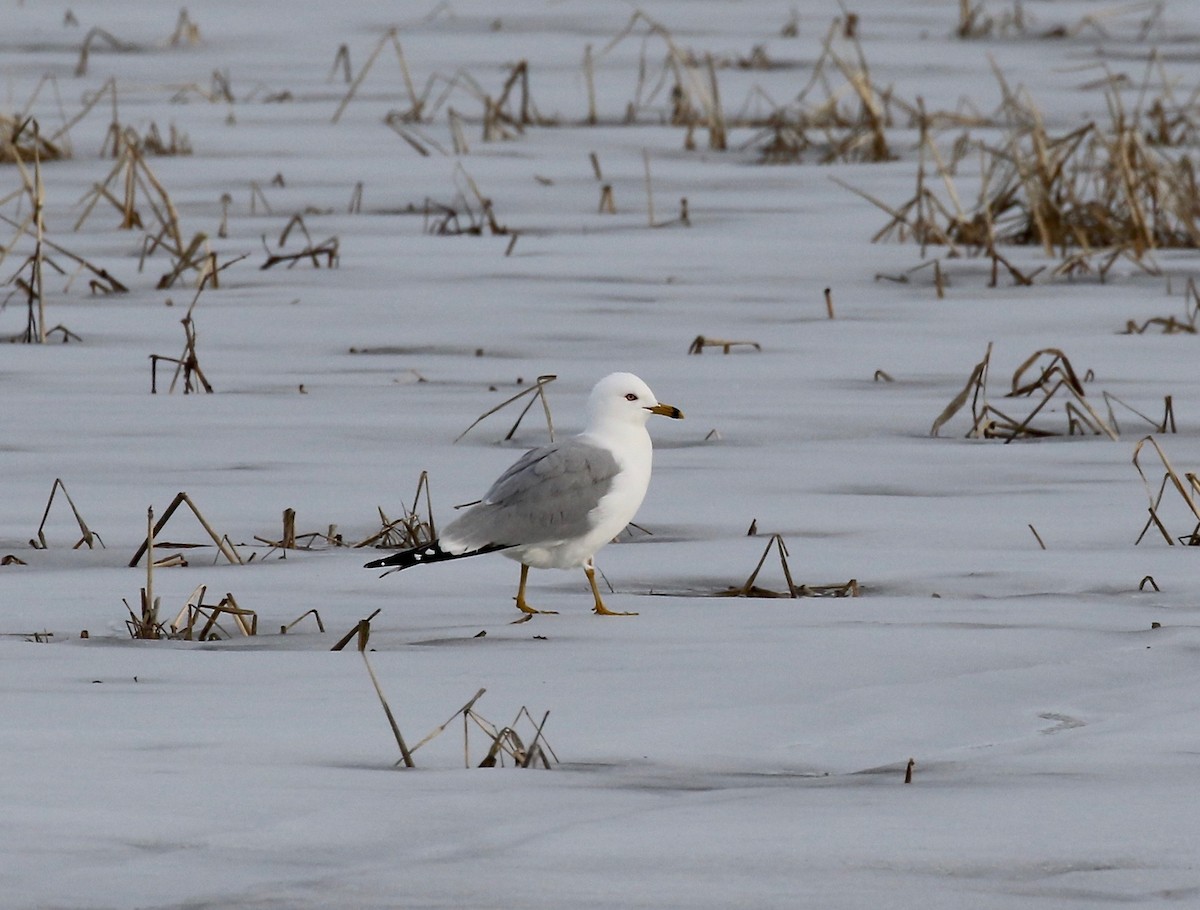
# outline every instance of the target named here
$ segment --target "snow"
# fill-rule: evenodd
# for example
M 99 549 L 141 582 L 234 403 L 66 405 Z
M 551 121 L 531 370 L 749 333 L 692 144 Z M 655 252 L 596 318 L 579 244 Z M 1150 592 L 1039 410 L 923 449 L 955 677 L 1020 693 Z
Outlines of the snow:
M 736 130 L 728 152 L 686 151 L 662 91 L 626 126 L 641 54 L 657 68 L 665 47 L 642 29 L 600 54 L 630 19 L 627 4 L 518 2 L 404 6 L 189 3 L 201 43 L 170 47 L 175 13 L 120 0 L 70 8 L 8 3 L 0 45 L 6 114 L 21 110 L 43 74 L 55 73 L 67 116 L 113 75 L 124 124 L 186 132 L 195 153 L 147 160 L 176 204 L 185 233 L 207 232 L 223 263 L 244 254 L 195 305 L 198 355 L 214 395 L 151 390 L 148 355 L 178 356 L 194 287 L 154 288 L 168 261 L 160 252 L 138 270 L 142 234 L 116 230 L 116 211 L 102 203 L 76 233 L 81 199 L 114 165 L 101 155 L 108 101 L 71 130 L 72 160 L 44 164 L 48 237 L 120 277 L 129 294 L 91 297 L 84 281 L 47 272 L 47 321 L 80 335 L 78 344 L 4 345 L 0 354 L 0 552 L 28 563 L 0 567 L 0 891 L 7 908 L 625 907 L 1026 908 L 1191 902 L 1200 894 L 1199 821 L 1189 799 L 1200 764 L 1200 621 L 1192 553 L 1142 531 L 1147 497 L 1130 457 L 1149 427 L 1121 411 L 1121 440 L 1073 437 L 1010 444 L 966 439 L 962 413 L 933 439 L 929 428 L 992 342 L 992 395 L 1034 349 L 1057 346 L 1101 388 L 1156 418 L 1173 395 L 1180 433 L 1156 436 L 1181 472 L 1200 466 L 1194 336 L 1121 333 L 1127 321 L 1181 313 L 1194 251 L 1157 255 L 1164 277 L 1123 265 L 1108 278 L 988 288 L 985 262 L 950 261 L 946 299 L 936 299 L 929 269 L 889 282 L 921 261 L 916 245 L 870 244 L 885 216 L 831 176 L 895 205 L 912 195 L 916 161 L 910 130 L 891 163 L 761 166 Z M 688 419 L 654 422 L 655 473 L 634 534 L 599 554 L 612 609 L 640 611 L 638 618 L 594 618 L 582 572 L 533 572 L 530 602 L 562 613 L 510 626 L 516 566 L 492 556 L 380 578 L 360 568 L 375 549 L 268 550 L 288 506 L 301 533 L 336 525 L 346 541 L 362 540 L 411 502 L 421 470 L 429 470 L 435 516 L 443 525 L 524 449 L 547 441 L 536 405 L 510 442 L 511 407 L 452 442 L 479 415 L 545 373 L 558 434 L 572 433 L 591 384 L 613 368 L 635 371 Z M 1172 0 L 1144 39 L 1131 12 L 1069 38 L 954 39 L 956 4 L 855 3 L 873 79 L 934 109 L 966 100 L 990 112 L 1000 99 L 988 58 L 1037 100 L 1055 132 L 1104 114 L 1100 63 L 1141 83 L 1148 51 L 1160 46 L 1178 97 L 1196 86 L 1200 8 Z M 448 101 L 464 118 L 469 154 L 420 156 L 381 120 L 406 99 L 390 46 L 336 125 L 330 121 L 347 87 L 325 77 L 343 42 L 356 71 L 393 23 L 416 83 L 464 70 L 495 96 L 514 62 L 527 59 L 537 111 L 558 121 L 504 141 L 481 142 L 477 99 L 460 89 Z M 838 5 L 649 1 L 641 6 L 685 48 L 729 56 L 761 44 L 780 69 L 717 71 L 727 111 L 759 87 L 780 104 L 802 88 Z M 187 551 L 189 567 L 156 570 L 154 588 L 171 617 L 199 584 L 258 613 L 260 635 L 214 642 L 132 642 L 123 623 L 146 574 L 128 565 L 146 526 L 181 491 L 254 562 L 231 567 L 207 549 Z M 416 753 L 417 769 L 405 770 L 360 656 L 330 645 L 374 611 L 369 658 L 410 745 L 485 687 L 480 713 L 506 724 L 526 705 L 562 762 L 549 771 L 463 768 L 461 719 Z M 752 599 L 711 596 L 746 580 L 773 532 L 784 536 L 797 583 L 863 585 L 860 598 Z M 470 193 L 473 180 L 517 238 L 426 235 L 420 208 Z M 339 238 L 339 268 L 259 268 L 296 211 L 314 240 Z M 70 549 L 79 535 L 60 492 L 46 525 L 48 550 L 29 547 L 56 477 L 106 547 Z M 171 101 L 181 85 L 209 87 L 214 69 L 228 74 L 234 102 Z M 1095 3 L 1024 4 L 1039 26 L 1078 22 Z M 72 76 L 85 32 L 96 25 L 138 49 L 93 48 L 85 76 Z M 649 154 L 656 220 L 672 220 L 686 195 L 691 224 L 648 228 L 643 151 Z M 762 351 L 685 353 L 698 335 L 760 342 Z M 601 125 L 587 127 L 583 53 L 593 46 Z M 600 214 L 592 151 L 613 191 L 617 214 Z M 25 327 L 19 294 L 0 310 L 0 336 Z M 204 540 L 191 516 L 179 512 L 162 537 Z M 62 121 L 46 88 L 33 107 L 47 132 Z M 447 149 L 451 142 L 444 108 L 420 131 Z M 774 553 L 756 583 L 784 586 Z M 2 166 L 0 199 L 21 185 L 15 167 Z M 275 630 L 316 608 L 328 631 L 308 618 L 282 637 Z M 5 281 L 30 252 L 23 243 L 2 264 Z M 796 5 L 800 36 L 779 36 Z M 228 238 L 216 236 L 228 191 Z M 363 213 L 346 212 L 361 181 Z

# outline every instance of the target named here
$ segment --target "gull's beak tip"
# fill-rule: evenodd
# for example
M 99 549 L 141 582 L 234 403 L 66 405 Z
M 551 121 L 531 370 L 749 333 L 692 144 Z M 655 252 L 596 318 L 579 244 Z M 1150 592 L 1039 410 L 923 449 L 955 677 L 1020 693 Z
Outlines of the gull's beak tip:
M 652 413 L 668 417 L 672 419 L 684 419 L 684 415 L 681 410 L 673 406 L 666 404 L 660 403 L 647 409 Z

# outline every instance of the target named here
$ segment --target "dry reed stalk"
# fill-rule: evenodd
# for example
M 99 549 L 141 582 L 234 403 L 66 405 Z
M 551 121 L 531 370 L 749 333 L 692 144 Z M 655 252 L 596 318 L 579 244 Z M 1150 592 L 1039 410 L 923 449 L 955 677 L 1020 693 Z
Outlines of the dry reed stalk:
M 1196 334 L 1199 328 L 1198 323 L 1200 319 L 1200 295 L 1194 278 L 1189 276 L 1184 295 L 1184 312 L 1182 317 L 1178 319 L 1174 316 L 1150 318 L 1139 326 L 1134 320 L 1127 321 L 1124 334 L 1144 334 L 1151 325 L 1161 327 L 1164 334 Z
M 795 584 L 788 561 L 789 552 L 782 535 L 775 533 L 770 535 L 767 544 L 753 570 L 743 583 L 716 592 L 714 596 L 724 597 L 776 598 L 827 597 L 859 597 L 861 592 L 860 584 L 854 578 L 843 584 L 819 585 Z M 777 551 L 787 590 L 781 592 L 759 587 L 755 583 L 773 548 Z M 752 524 L 751 530 L 757 532 L 756 525 Z
M 1195 472 L 1187 472 L 1181 475 L 1173 466 L 1160 446 L 1153 436 L 1146 436 L 1135 445 L 1132 460 L 1145 488 L 1149 503 L 1149 517 L 1134 545 L 1140 543 L 1151 526 L 1156 527 L 1168 545 L 1174 546 L 1177 540 L 1182 544 L 1190 546 L 1200 545 L 1200 503 L 1196 500 L 1200 492 L 1200 480 Z M 1193 519 L 1197 522 L 1190 533 L 1176 537 L 1169 532 L 1160 513 L 1168 483 L 1176 490 Z M 1140 460 L 1143 449 L 1147 443 L 1152 447 L 1164 471 L 1164 475 L 1156 494 L 1152 489 Z
M 606 183 L 601 186 L 599 205 L 597 210 L 599 214 L 616 214 L 616 210 L 612 187 L 612 185 Z
M 690 136 L 691 130 L 698 125 L 708 130 L 708 147 L 713 150 L 724 150 L 727 145 L 725 116 L 721 108 L 716 78 L 711 56 L 701 65 L 692 54 L 681 49 L 676 43 L 670 31 L 639 7 L 631 15 L 625 26 L 607 43 L 597 56 L 604 57 L 627 38 L 637 33 L 640 26 L 644 26 L 646 37 L 660 38 L 666 49 L 666 57 L 659 80 L 660 87 L 665 81 L 669 72 L 674 82 L 672 124 L 686 127 Z M 643 54 L 639 69 L 639 81 L 635 100 L 629 104 L 629 120 L 636 116 L 636 111 L 644 102 L 641 97 L 647 70 L 643 44 Z
M 494 767 L 502 765 L 506 756 L 512 760 L 517 768 L 531 767 L 539 759 L 545 769 L 551 769 L 550 759 L 559 760 L 542 734 L 549 712 L 545 712 L 541 723 L 535 722 L 526 707 L 522 706 L 513 722 L 506 726 L 498 728 L 472 710 L 466 714 L 492 741 L 488 751 L 478 767 Z M 516 728 L 524 717 L 534 728 L 534 737 L 527 746 Z
M 110 49 L 118 53 L 130 53 L 137 49 L 135 45 L 129 44 L 118 39 L 106 30 L 98 27 L 93 27 L 86 35 L 81 46 L 74 74 L 77 78 L 86 75 L 89 56 L 93 45 L 102 42 Z
M 465 135 L 462 118 L 452 106 L 447 111 L 447 120 L 451 135 L 451 144 L 455 155 L 468 155 L 470 151 Z
M 306 240 L 306 244 L 301 251 L 293 253 L 272 253 L 267 246 L 265 236 L 261 239 L 268 257 L 259 270 L 266 270 L 280 263 L 285 263 L 291 269 L 296 263 L 306 260 L 310 261 L 314 268 L 320 268 L 320 258 L 325 257 L 327 268 L 335 268 L 338 262 L 339 241 L 337 237 L 328 238 L 320 243 L 314 242 L 307 228 L 302 215 L 297 213 L 290 218 L 281 232 L 277 244 L 280 249 L 284 247 L 293 229 L 298 228 Z
M 244 566 L 245 562 L 227 536 L 218 535 L 186 492 L 179 492 L 175 497 L 151 530 L 146 541 L 141 544 L 129 563 L 129 567 L 136 567 L 144 555 L 152 550 L 154 541 L 180 505 L 186 505 L 191 511 L 217 548 L 230 564 Z M 161 544 L 161 546 L 179 547 L 189 545 L 173 544 Z
M 223 614 L 229 615 L 243 636 L 249 637 L 257 635 L 257 615 L 255 611 L 243 608 L 239 606 L 231 593 L 226 593 L 218 604 L 212 606 L 201 604 L 196 609 L 197 614 L 207 616 L 206 622 L 197 636 L 198 640 L 205 641 L 213 640 L 213 629 L 218 628 L 217 623 L 218 617 Z
M 545 386 L 557 378 L 556 374 L 544 374 L 537 377 L 534 385 L 525 389 L 486 411 L 482 414 L 455 438 L 454 442 L 458 442 L 472 429 L 485 419 L 510 404 L 525 396 L 531 396 L 530 400 L 518 416 L 516 420 L 504 438 L 505 441 L 511 440 L 523 418 L 535 402 L 540 401 L 546 418 L 550 441 L 554 442 L 554 430 L 551 412 L 545 390 Z
M 313 616 L 317 624 L 319 632 L 324 633 L 325 627 L 318 612 L 315 608 L 311 608 L 303 613 L 290 623 L 280 626 L 280 635 L 285 634 L 293 628 L 309 615 Z
M 203 642 L 218 640 L 222 635 L 226 640 L 233 636 L 217 622 L 223 614 L 231 617 L 239 632 L 246 637 L 256 636 L 258 621 L 256 612 L 239 606 L 231 593 L 227 593 L 217 604 L 203 604 L 203 599 L 208 587 L 202 584 L 194 590 L 169 626 L 171 638 L 188 641 L 195 640 Z M 205 621 L 197 633 L 196 626 L 201 620 Z M 281 634 L 288 628 L 283 626 Z
M 1059 263 L 1050 273 L 1054 277 L 1093 273 L 1104 280 L 1115 262 L 1126 259 L 1151 274 L 1159 273 L 1152 252 L 1166 248 L 1200 247 L 1200 215 L 1191 202 L 1198 192 L 1193 169 L 1186 157 L 1166 153 L 1150 139 L 1156 134 L 1169 142 L 1175 128 L 1191 119 L 1168 89 L 1156 97 L 1150 107 L 1152 114 L 1143 111 L 1144 96 L 1149 93 L 1149 68 L 1137 109 L 1128 111 L 1111 79 L 1106 94 L 1109 122 L 1092 121 L 1058 137 L 1050 134 L 1034 101 L 1011 88 L 996 69 L 1003 98 L 998 117 L 1006 130 L 999 145 L 979 144 L 981 185 L 977 200 L 965 208 L 954 189 L 951 165 L 942 160 L 922 115 L 922 141 L 915 198 L 895 209 L 860 193 L 889 214 L 891 220 L 875 237 L 876 241 L 894 233 L 902 241 L 910 236 L 923 244 L 942 244 L 992 258 L 994 284 L 1002 267 L 1019 284 L 1030 285 L 1037 272 L 1025 273 L 997 250 L 1001 245 L 1036 246 Z M 925 183 L 927 160 L 932 160 L 952 205 L 942 204 Z
M 475 703 L 485 694 L 486 689 L 480 688 L 468 702 L 458 709 L 443 723 L 435 728 L 417 743 L 411 747 L 410 753 L 415 753 L 418 749 L 438 736 L 457 718 L 462 716 L 464 721 L 464 754 L 466 767 L 470 767 L 469 752 L 467 745 L 468 739 L 467 722 Z
M 585 122 L 589 125 L 595 126 L 598 121 L 597 117 L 596 96 L 594 75 L 594 63 L 591 43 L 585 45 L 583 67 L 587 96 L 587 114 Z
M 46 339 L 44 272 L 45 257 L 44 253 L 45 233 L 44 220 L 45 190 L 41 175 L 40 158 L 35 144 L 33 159 L 33 172 L 32 179 L 19 155 L 15 160 L 30 200 L 31 210 L 30 218 L 34 242 L 34 251 L 28 260 L 29 278 L 24 284 L 27 298 L 27 323 L 25 336 L 22 340 L 44 344 Z M 36 139 L 38 128 L 35 120 L 33 124 L 33 133 Z
M 405 513 L 401 518 L 393 520 L 388 518 L 380 507 L 378 507 L 381 524 L 381 529 L 353 546 L 357 548 L 372 546 L 379 548 L 397 548 L 406 549 L 419 546 L 436 540 L 437 536 L 431 501 L 431 488 L 428 471 L 422 471 L 418 479 L 412 506 L 405 508 Z M 423 493 L 425 497 L 425 519 L 421 518 L 417 510 Z
M 505 236 L 513 233 L 508 227 L 498 222 L 490 198 L 483 196 L 474 180 L 459 163 L 455 169 L 455 181 L 459 191 L 455 203 L 448 205 L 435 202 L 429 199 L 425 200 L 423 229 L 426 233 L 437 236 L 481 236 L 486 233 L 495 236 Z M 474 205 L 468 198 L 468 193 L 475 198 Z
M 136 615 L 125 599 L 123 601 L 131 617 L 125 622 L 132 639 L 155 640 L 165 637 L 167 633 L 158 619 L 158 611 L 161 600 L 153 594 L 153 511 L 152 507 L 147 510 L 147 536 L 143 546 L 151 555 L 147 561 L 146 578 L 146 585 L 140 589 L 140 610 Z
M 117 160 L 109 175 L 79 200 L 84 208 L 73 229 L 79 230 L 102 199 L 112 204 L 121 214 L 120 229 L 144 229 L 150 235 L 149 250 L 161 247 L 175 260 L 172 271 L 162 277 L 158 285 L 161 289 L 172 285 L 185 270 L 196 269 L 202 282 L 205 275 L 215 273 L 215 258 L 207 246 L 207 236 L 197 233 L 189 245 L 184 243 L 178 213 L 170 196 L 146 161 L 144 143 L 136 131 L 126 128 L 115 130 L 114 139 Z M 148 231 L 139 206 L 139 199 L 153 216 L 154 232 Z
M 30 117 L 20 119 L 0 114 L 0 163 L 11 163 L 56 160 L 66 157 L 62 148 L 52 139 L 47 139 L 41 136 L 37 128 L 37 122 Z
M 157 394 L 157 366 L 160 361 L 176 364 L 176 369 L 167 393 L 172 395 L 181 374 L 184 380 L 183 393 L 188 394 L 198 391 L 197 383 L 208 393 L 212 393 L 213 389 L 199 365 L 196 347 L 196 333 L 193 315 L 194 309 L 204 288 L 204 280 L 194 296 L 184 318 L 180 320 L 185 332 L 185 347 L 180 357 L 174 358 L 155 354 L 149 355 L 152 369 L 151 384 L 151 394 Z
M 362 657 L 373 685 L 378 696 L 398 746 L 401 753 L 401 759 L 405 767 L 410 768 L 415 767 L 411 754 L 405 742 L 402 734 L 376 675 L 367 657 L 367 645 L 370 633 L 370 621 L 365 619 L 359 622 L 356 632 L 358 639 L 358 650 Z
M 774 105 L 769 116 L 738 124 L 758 128 L 758 132 L 744 145 L 758 147 L 762 163 L 785 163 L 799 161 L 810 150 L 820 147 L 822 163 L 838 161 L 885 161 L 894 159 L 887 137 L 887 130 L 893 123 L 892 104 L 898 104 L 890 89 L 879 89 L 873 82 L 863 49 L 854 30 L 846 31 L 850 20 L 848 16 L 832 22 L 822 43 L 822 51 L 812 68 L 809 79 L 793 101 L 783 106 Z M 840 85 L 829 77 L 834 73 L 841 79 Z M 841 44 L 848 45 L 848 51 L 838 50 Z M 954 119 L 948 114 L 940 114 L 943 119 Z M 816 97 L 818 88 L 824 97 Z M 858 104 L 846 105 L 851 99 Z M 899 105 L 911 110 L 911 105 Z
M 649 153 L 647 149 L 643 149 L 644 178 L 644 182 L 647 201 L 647 206 L 648 226 L 655 227 L 655 223 L 653 197 Z
M 369 55 L 367 60 L 353 81 L 332 117 L 332 122 L 336 124 L 347 106 L 355 95 L 382 51 L 390 43 L 394 49 L 410 104 L 408 115 L 413 121 L 419 122 L 422 118 L 422 109 L 425 99 L 417 94 L 402 47 L 398 38 L 398 29 L 392 26 L 384 34 Z M 348 76 L 349 66 L 349 55 L 347 50 L 346 59 L 346 71 Z
M 335 55 L 334 61 L 326 78 L 326 82 L 333 82 L 334 74 L 341 68 L 343 81 L 348 84 L 352 83 L 353 79 L 349 48 L 347 44 L 343 43 L 339 47 Z
M 972 424 L 966 438 L 1000 438 L 1007 443 L 1019 438 L 1038 438 L 1061 435 L 1061 432 L 1038 428 L 1032 425 L 1033 419 L 1055 400 L 1064 397 L 1068 399 L 1064 406 L 1068 422 L 1066 433 L 1073 436 L 1076 432 L 1104 435 L 1115 441 L 1119 434 L 1109 406 L 1110 420 L 1105 420 L 1086 399 L 1083 386 L 1070 362 L 1061 350 L 1053 348 L 1039 350 L 1026 359 L 1014 372 L 1008 397 L 1035 397 L 1040 399 L 1024 418 L 1018 420 L 988 403 L 986 387 L 992 347 L 989 343 L 984 359 L 975 365 L 965 385 L 935 420 L 929 434 L 936 437 L 943 426 L 971 400 Z M 1027 379 L 1027 374 L 1036 367 L 1036 378 Z
M 486 95 L 482 98 L 484 105 L 483 142 L 509 138 L 512 134 L 509 129 L 522 134 L 526 126 L 535 124 L 547 125 L 553 122 L 539 116 L 530 95 L 528 69 L 528 61 L 520 60 L 514 66 L 495 101 Z M 508 108 L 510 96 L 518 86 L 520 102 L 516 113 Z
M 708 347 L 720 347 L 723 354 L 730 354 L 734 347 L 750 347 L 761 353 L 762 348 L 760 344 L 754 341 L 738 340 L 730 340 L 710 338 L 699 334 L 690 344 L 687 353 L 691 355 L 699 355 Z
M 381 611 L 381 609 L 375 609 L 368 617 L 356 624 L 342 637 L 331 647 L 330 651 L 340 651 L 344 649 L 347 644 L 357 636 L 362 622 L 368 623 L 376 617 Z
M 189 46 L 194 46 L 200 43 L 201 39 L 199 26 L 191 19 L 186 8 L 181 8 L 175 28 L 168 40 L 170 46 L 175 47 L 185 44 Z
M 44 530 L 56 493 L 60 489 L 70 508 L 81 533 L 80 539 L 71 547 L 77 549 L 86 544 L 89 549 L 94 549 L 94 542 L 99 542 L 103 549 L 105 545 L 99 535 L 89 529 L 78 509 L 74 503 L 61 478 L 56 478 L 54 482 L 40 523 L 37 529 L 35 539 L 30 539 L 30 546 L 36 549 L 47 549 L 48 545 L 45 537 Z

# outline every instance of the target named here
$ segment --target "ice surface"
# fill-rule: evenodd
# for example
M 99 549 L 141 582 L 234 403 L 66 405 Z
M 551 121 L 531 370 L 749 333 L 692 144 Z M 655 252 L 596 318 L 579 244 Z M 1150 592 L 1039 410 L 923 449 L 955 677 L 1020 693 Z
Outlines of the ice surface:
M 920 264 L 917 246 L 869 243 L 884 215 L 831 176 L 896 205 L 912 194 L 917 159 L 910 130 L 891 164 L 761 166 L 736 129 L 728 152 L 686 151 L 663 89 L 626 125 L 645 53 L 648 96 L 665 48 L 643 28 L 602 54 L 633 10 L 618 3 L 285 4 L 188 4 L 202 42 L 170 47 L 175 11 L 116 0 L 71 8 L 9 3 L 0 33 L 5 113 L 21 111 L 43 74 L 55 73 L 66 114 L 115 76 L 123 124 L 186 132 L 193 155 L 149 158 L 189 234 L 205 231 L 224 262 L 246 253 L 195 306 L 198 353 L 215 395 L 149 395 L 149 354 L 178 356 L 193 288 L 154 289 L 167 258 L 139 259 L 142 239 L 101 203 L 78 232 L 79 200 L 106 175 L 107 100 L 70 131 L 74 158 L 43 165 L 48 237 L 120 277 L 130 294 L 91 297 L 84 278 L 47 272 L 47 321 L 81 335 L 82 343 L 0 346 L 0 551 L 28 564 L 0 566 L 0 904 L 7 908 L 776 907 L 1046 908 L 1194 903 L 1200 896 L 1194 785 L 1200 766 L 1200 625 L 1192 550 L 1138 537 L 1147 503 L 1130 456 L 1145 427 L 1123 416 L 1121 441 L 1074 438 L 1008 445 L 963 438 L 962 415 L 934 439 L 928 429 L 992 341 L 996 386 L 1035 348 L 1060 347 L 1103 388 L 1155 417 L 1172 394 L 1181 432 L 1160 439 L 1181 471 L 1200 465 L 1195 336 L 1119 334 L 1128 321 L 1183 312 L 1182 286 L 1199 262 L 1190 250 L 1157 258 L 1173 285 L 1129 266 L 1096 280 L 988 288 L 984 263 L 952 262 L 946 299 L 937 300 L 928 268 L 903 285 L 880 279 Z M 635 371 L 688 419 L 654 424 L 656 471 L 634 535 L 600 554 L 614 609 L 640 610 L 637 619 L 593 618 L 582 573 L 534 573 L 530 600 L 562 612 L 509 626 L 516 567 L 494 556 L 378 577 L 361 569 L 365 550 L 266 551 L 288 506 L 303 533 L 336 524 L 348 542 L 377 530 L 377 505 L 396 517 L 428 469 L 438 521 L 446 522 L 524 448 L 546 441 L 535 408 L 509 443 L 507 411 L 452 442 L 481 413 L 547 372 L 558 432 L 570 432 L 592 383 L 615 368 Z M 1140 84 L 1155 46 L 1180 98 L 1196 88 L 1200 8 L 1171 0 L 1145 36 L 1129 10 L 1065 38 L 954 39 L 956 3 L 853 3 L 874 81 L 934 108 L 994 109 L 1000 96 L 989 60 L 1036 99 L 1055 132 L 1105 115 L 1101 63 Z M 237 568 L 190 550 L 190 567 L 156 572 L 155 589 L 172 615 L 199 583 L 259 613 L 260 636 L 212 643 L 130 642 L 121 598 L 134 602 L 145 570 L 128 568 L 152 505 L 159 514 L 181 489 L 255 561 Z M 806 83 L 837 4 L 649 1 L 641 5 L 687 50 L 739 57 L 761 44 L 777 69 L 719 69 L 723 103 L 733 111 L 758 88 L 781 104 Z M 478 98 L 459 88 L 448 101 L 464 118 L 470 154 L 421 156 L 382 121 L 406 96 L 390 47 L 336 125 L 330 121 L 347 86 L 326 76 L 343 42 L 356 70 L 394 24 L 416 85 L 463 71 L 494 97 L 515 62 L 526 59 L 541 125 L 507 141 L 481 141 Z M 482 714 L 506 723 L 526 704 L 563 762 L 552 772 L 462 769 L 462 731 L 454 724 L 405 772 L 359 656 L 330 644 L 375 609 L 370 660 L 411 743 L 483 687 Z M 725 599 L 709 595 L 745 580 L 772 532 L 785 536 L 797 582 L 862 584 L 859 599 Z M 468 174 L 517 238 L 429 236 L 420 209 L 468 190 Z M 314 239 L 339 238 L 340 268 L 259 268 L 297 211 Z M 48 550 L 28 547 L 56 477 L 107 548 L 70 550 L 79 535 L 61 499 L 47 521 Z M 1094 2 L 1024 4 L 1040 29 L 1099 12 Z M 136 49 L 93 48 L 85 76 L 72 76 L 84 34 L 99 26 Z M 648 227 L 643 152 L 650 156 L 656 219 L 673 219 L 687 196 L 691 226 Z M 685 353 L 697 335 L 760 342 L 763 351 Z M 585 46 L 594 48 L 600 125 L 586 126 Z M 227 75 L 235 101 L 208 103 L 182 86 L 211 87 L 214 69 Z M 46 133 L 62 123 L 51 88 L 32 107 Z M 599 214 L 593 151 L 612 190 L 617 214 Z M 0 309 L 0 336 L 25 327 L 19 294 Z M 420 132 L 451 147 L 445 108 Z M 306 621 L 282 638 L 274 630 L 315 607 L 329 632 Z M 0 199 L 21 186 L 15 167 L 0 168 Z M 203 539 L 182 513 L 165 536 Z M 7 281 L 30 251 L 21 245 L 2 263 Z M 231 194 L 227 238 L 218 238 L 222 193 Z M 758 584 L 784 584 L 773 556 Z M 363 212 L 346 213 L 356 183 L 363 183 Z M 779 35 L 796 7 L 799 36 Z

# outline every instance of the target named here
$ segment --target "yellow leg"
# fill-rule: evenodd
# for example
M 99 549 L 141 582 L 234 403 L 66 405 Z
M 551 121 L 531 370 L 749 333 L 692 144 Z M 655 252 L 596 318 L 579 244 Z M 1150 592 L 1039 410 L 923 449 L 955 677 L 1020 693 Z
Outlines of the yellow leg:
M 530 606 L 525 599 L 525 593 L 529 567 L 522 563 L 518 591 L 515 599 L 517 608 L 528 616 L 536 614 L 556 614 L 557 611 L 538 610 Z
M 598 615 L 615 616 L 624 616 L 639 615 L 635 612 L 621 612 L 609 610 L 603 603 L 595 578 L 595 570 L 593 561 L 589 559 L 584 568 L 586 574 L 595 600 L 594 607 L 594 613 Z

